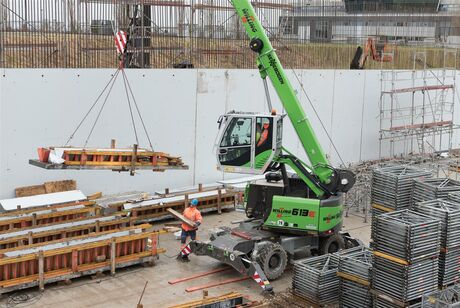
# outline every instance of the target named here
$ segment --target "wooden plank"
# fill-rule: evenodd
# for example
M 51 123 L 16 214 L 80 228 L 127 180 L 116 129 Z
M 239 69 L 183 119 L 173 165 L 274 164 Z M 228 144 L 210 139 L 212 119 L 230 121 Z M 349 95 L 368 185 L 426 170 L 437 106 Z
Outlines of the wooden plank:
M 76 190 L 77 188 L 77 184 L 75 180 L 61 180 L 63 181 L 59 181 L 45 182 L 44 184 L 46 192 L 47 193 L 51 193 L 69 191 Z
M 342 272 L 337 272 L 337 276 L 357 283 L 368 287 L 370 286 L 370 282 L 366 280 L 355 275 L 350 274 Z
M 88 200 L 95 200 L 103 197 L 101 196 L 103 195 L 102 192 L 97 192 L 95 193 L 94 193 L 90 195 L 87 196 Z
M 44 185 L 43 184 L 41 185 L 35 185 L 31 186 L 19 187 L 15 189 L 15 195 L 17 198 L 21 197 L 36 196 L 34 195 L 46 194 L 46 190 Z
M 75 180 L 63 180 L 59 181 L 45 182 L 44 184 L 38 185 L 19 187 L 15 189 L 15 194 L 17 198 L 21 197 L 25 197 L 38 195 L 52 193 L 68 191 L 76 190 L 77 185 Z
M 172 209 L 173 208 L 168 208 L 167 211 L 180 220 L 186 224 L 193 228 L 195 228 L 197 227 L 195 223 L 184 216 L 178 212 Z

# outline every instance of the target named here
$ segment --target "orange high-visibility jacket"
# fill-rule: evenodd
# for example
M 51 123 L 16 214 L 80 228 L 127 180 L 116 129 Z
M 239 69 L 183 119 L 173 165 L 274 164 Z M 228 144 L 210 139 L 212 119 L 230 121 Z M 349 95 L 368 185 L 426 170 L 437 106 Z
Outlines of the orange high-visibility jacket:
M 268 129 L 264 129 L 257 144 L 258 147 L 264 144 L 266 141 L 268 137 Z
M 202 221 L 202 217 L 200 211 L 195 207 L 188 207 L 184 210 L 183 215 L 184 216 L 194 222 L 200 221 L 199 222 L 201 223 Z M 194 228 L 184 223 L 183 222 L 181 226 L 183 230 L 188 231 L 194 230 Z

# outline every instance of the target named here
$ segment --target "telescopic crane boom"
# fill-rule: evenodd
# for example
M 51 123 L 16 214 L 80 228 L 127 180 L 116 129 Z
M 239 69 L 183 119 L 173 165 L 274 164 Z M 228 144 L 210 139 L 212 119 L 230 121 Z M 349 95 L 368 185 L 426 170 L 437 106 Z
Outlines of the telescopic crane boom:
M 220 130 L 217 147 L 217 156 L 220 169 L 227 172 L 265 174 L 265 179 L 251 183 L 247 186 L 245 194 L 247 220 L 240 223 L 239 227 L 231 229 L 223 227 L 212 234 L 209 241 L 191 241 L 181 252 L 184 257 L 191 253 L 210 256 L 235 268 L 238 272 L 251 277 L 266 291 L 272 291 L 270 280 L 276 279 L 282 275 L 288 262 L 288 256 L 292 259 L 299 255 L 335 253 L 334 252 L 360 243 L 341 232 L 343 208 L 341 193 L 349 191 L 355 181 L 354 174 L 346 170 L 335 169 L 330 166 L 327 158 L 270 42 L 249 0 L 231 0 L 250 38 L 250 49 L 257 53 L 257 65 L 262 79 L 271 81 L 309 159 L 312 166 L 307 165 L 282 147 L 283 116 L 273 111 L 269 114 L 257 113 L 230 112 L 220 117 L 219 122 Z M 289 176 L 286 171 L 286 164 L 296 172 L 295 176 Z
M 258 142 L 257 137 L 258 130 L 262 129 L 255 126 L 250 134 L 254 140 L 246 139 L 246 142 L 241 142 L 242 138 L 232 139 L 232 133 L 237 129 L 249 128 L 250 124 L 237 120 L 232 122 L 228 118 L 235 118 L 235 114 L 227 114 L 220 119 L 228 124 L 223 131 L 219 148 L 218 159 L 222 170 L 228 172 L 263 173 L 273 167 L 272 163 L 289 165 L 318 197 L 326 196 L 348 191 L 354 183 L 354 175 L 347 171 L 332 168 L 330 164 L 290 82 L 286 76 L 282 65 L 249 0 L 230 0 L 233 6 L 240 17 L 250 40 L 250 49 L 258 54 L 257 65 L 262 79 L 270 79 L 293 126 L 311 165 L 308 166 L 296 157 L 288 153 L 284 154 L 281 144 L 280 131 L 273 133 L 282 128 L 282 117 L 273 114 L 272 121 L 267 117 L 268 122 L 275 122 L 280 121 L 281 124 L 268 123 L 269 128 L 272 129 L 272 153 L 258 151 L 257 146 Z M 249 162 L 240 159 L 246 154 L 242 149 L 245 145 L 248 151 L 247 144 L 251 144 L 251 154 L 246 157 Z M 244 120 L 245 116 L 239 112 L 236 116 Z M 253 167 L 248 170 L 243 169 L 248 167 Z M 272 156 L 267 158 L 268 153 Z

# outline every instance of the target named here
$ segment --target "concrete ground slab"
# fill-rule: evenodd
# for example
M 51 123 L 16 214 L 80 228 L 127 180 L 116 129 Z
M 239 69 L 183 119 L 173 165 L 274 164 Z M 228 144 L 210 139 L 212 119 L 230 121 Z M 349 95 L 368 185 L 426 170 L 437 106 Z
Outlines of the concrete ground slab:
M 44 293 L 39 293 L 36 288 L 19 293 L 28 294 L 34 297 L 27 302 L 16 306 L 39 307 L 112 307 L 136 307 L 146 281 L 149 281 L 142 301 L 143 307 L 165 307 L 202 298 L 202 291 L 187 293 L 185 288 L 223 280 L 241 276 L 235 271 L 229 271 L 173 285 L 168 284 L 169 280 L 185 277 L 198 273 L 221 267 L 220 263 L 208 257 L 191 256 L 191 263 L 180 263 L 176 261 L 175 257 L 179 250 L 180 242 L 174 238 L 173 233 L 160 236 L 160 246 L 167 249 L 166 253 L 161 255 L 156 265 L 152 267 L 136 266 L 118 271 L 114 277 L 107 275 L 101 279 L 80 278 L 75 280 L 69 285 L 46 285 Z M 252 299 L 262 299 L 263 295 L 259 286 L 252 279 L 208 289 L 210 296 L 215 296 L 234 291 L 247 295 Z M 204 216 L 204 222 L 198 233 L 199 238 L 204 239 L 208 238 L 208 230 L 221 226 L 229 226 L 231 221 L 244 219 L 246 215 L 242 212 L 232 211 L 221 215 L 213 214 Z M 362 240 L 367 244 L 370 238 L 370 223 L 364 223 L 362 217 L 351 215 L 344 221 L 344 229 L 349 231 L 352 235 Z M 283 291 L 291 285 L 292 272 L 289 268 L 281 279 L 272 282 L 275 291 Z M 12 300 L 12 295 L 8 294 L 0 301 L 0 305 L 7 305 L 8 300 Z M 156 227 L 161 228 L 163 224 L 155 224 Z

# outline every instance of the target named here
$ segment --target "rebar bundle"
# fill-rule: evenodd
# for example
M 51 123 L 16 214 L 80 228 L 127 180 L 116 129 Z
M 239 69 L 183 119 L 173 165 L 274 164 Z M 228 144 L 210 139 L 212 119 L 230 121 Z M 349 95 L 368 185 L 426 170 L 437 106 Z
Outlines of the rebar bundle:
M 294 272 L 292 284 L 294 294 L 304 297 L 319 305 L 323 305 L 335 303 L 338 301 L 339 291 L 338 293 L 339 284 L 339 280 L 337 276 L 337 272 L 339 259 L 338 255 L 334 254 L 328 254 L 320 256 L 298 260 L 294 264 Z
M 372 307 L 372 297 L 370 291 L 370 284 L 372 265 L 372 252 L 368 250 L 357 252 L 341 256 L 339 260 L 338 272 L 337 274 L 340 278 L 339 286 L 340 290 L 339 301 L 340 307 L 360 308 L 365 307 Z
M 380 215 L 376 220 L 374 241 L 373 276 L 372 285 L 374 290 L 389 296 L 403 303 L 408 303 L 421 297 L 424 293 L 436 290 L 438 285 L 438 257 L 440 246 L 440 222 L 433 217 L 409 210 L 404 210 Z M 381 300 L 376 307 L 385 307 Z
M 447 178 L 438 178 L 434 179 L 418 179 L 414 180 L 413 190 L 412 195 L 412 204 L 414 205 L 418 202 L 428 201 L 440 198 L 448 198 L 449 194 L 460 190 L 460 182 L 458 181 Z
M 460 285 L 454 285 L 448 288 L 430 293 L 423 296 L 422 305 L 423 308 L 430 308 L 432 307 L 443 308 L 460 307 Z
M 414 179 L 431 177 L 431 171 L 405 166 L 392 166 L 388 167 L 377 168 L 373 172 L 372 183 L 371 200 L 372 204 L 377 204 L 395 210 L 399 210 L 409 208 L 411 204 L 412 183 Z

